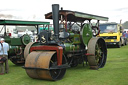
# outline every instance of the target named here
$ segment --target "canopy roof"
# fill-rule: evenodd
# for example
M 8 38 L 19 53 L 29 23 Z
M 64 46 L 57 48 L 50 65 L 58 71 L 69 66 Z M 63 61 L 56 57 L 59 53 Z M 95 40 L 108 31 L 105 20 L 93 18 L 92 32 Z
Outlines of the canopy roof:
M 42 25 L 46 24 L 47 25 L 48 24 L 49 26 L 50 22 L 46 22 L 34 21 L 28 21 L 14 20 L 1 20 L 0 18 L 0 25 L 24 25 L 29 26 L 27 25 L 31 26 L 38 25 Z
M 76 21 L 74 22 L 78 21 L 76 22 L 82 22 L 86 20 L 93 20 L 91 19 L 97 20 L 108 21 L 108 17 L 99 16 L 85 13 L 75 11 L 65 10 L 60 10 L 59 13 L 59 15 L 62 15 L 67 17 L 67 21 Z M 45 14 L 45 18 L 48 19 L 52 19 L 52 12 Z
M 119 23 L 113 22 L 109 22 L 105 23 L 100 23 L 100 25 L 117 25 Z

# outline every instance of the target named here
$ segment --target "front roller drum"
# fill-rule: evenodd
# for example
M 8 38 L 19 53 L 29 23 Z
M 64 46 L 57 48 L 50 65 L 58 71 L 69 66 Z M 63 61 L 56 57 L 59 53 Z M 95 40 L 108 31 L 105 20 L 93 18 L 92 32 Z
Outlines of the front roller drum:
M 99 37 L 94 37 L 93 39 L 92 37 L 88 44 L 88 48 L 87 52 L 88 56 L 87 57 L 89 65 L 91 69 L 98 69 L 104 67 L 105 63 L 106 63 L 107 55 L 107 49 L 104 39 Z
M 30 53 L 27 57 L 25 63 L 25 68 L 26 72 L 29 77 L 39 79 L 54 80 L 60 80 L 64 75 L 66 71 L 66 68 L 62 68 L 60 69 L 56 68 L 57 66 L 57 56 L 56 51 L 42 51 L 44 52 L 40 51 L 34 51 Z M 64 60 L 63 58 L 62 64 L 65 64 L 66 62 L 65 58 Z

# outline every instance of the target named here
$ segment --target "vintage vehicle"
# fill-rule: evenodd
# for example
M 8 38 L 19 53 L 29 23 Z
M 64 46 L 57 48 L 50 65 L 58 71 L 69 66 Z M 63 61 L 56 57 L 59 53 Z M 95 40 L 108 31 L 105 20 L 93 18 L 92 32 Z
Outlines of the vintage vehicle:
M 29 44 L 25 47 L 30 48 L 25 50 L 25 66 L 23 67 L 25 70 L 28 76 L 32 78 L 42 79 L 49 80 L 58 80 L 62 79 L 66 71 L 66 68 L 77 66 L 79 64 L 85 64 L 85 62 L 88 63 L 91 69 L 98 69 L 104 67 L 107 57 L 107 48 L 104 39 L 99 37 L 94 37 L 92 31 L 92 30 L 96 29 L 99 30 L 99 21 L 101 20 L 106 21 L 109 19 L 106 17 L 104 17 L 90 14 L 78 12 L 74 11 L 64 10 L 63 9 L 59 10 L 59 5 L 57 4 L 53 4 L 52 7 L 52 12 L 45 14 L 45 18 L 48 19 L 53 19 L 53 26 L 54 24 L 53 30 L 43 30 L 40 34 L 40 45 L 32 46 Z M 91 25 L 91 20 L 94 19 L 97 21 L 97 24 L 94 26 Z
M 31 36 L 30 38 L 29 34 L 25 34 L 19 37 L 18 38 L 18 34 L 15 29 L 12 28 L 16 28 L 13 26 L 32 26 L 36 29 L 34 30 L 38 30 L 38 28 L 41 24 L 42 26 L 45 25 L 45 26 L 50 24 L 49 22 L 45 22 L 29 21 L 13 20 L 0 20 L 1 31 L 0 32 L 1 36 L 0 37 L 6 38 L 5 39 L 5 41 L 10 45 L 9 54 L 9 58 L 14 64 L 18 65 L 23 64 L 25 63 L 24 54 L 24 50 L 26 45 L 30 42 L 32 43 L 31 40 Z M 9 30 L 12 29 L 14 30 Z
M 100 33 L 101 34 L 97 35 L 105 39 L 106 44 L 109 46 L 117 46 L 119 48 L 122 46 L 127 45 L 127 38 L 123 36 L 123 29 L 121 24 L 115 23 L 103 23 L 99 25 L 100 29 Z

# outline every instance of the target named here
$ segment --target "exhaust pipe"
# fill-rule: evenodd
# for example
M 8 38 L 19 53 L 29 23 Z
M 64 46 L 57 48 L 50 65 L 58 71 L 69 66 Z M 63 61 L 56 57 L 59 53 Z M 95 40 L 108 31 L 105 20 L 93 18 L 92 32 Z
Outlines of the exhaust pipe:
M 52 7 L 52 15 L 54 28 L 54 35 L 56 40 L 54 41 L 59 41 L 59 4 L 53 4 Z

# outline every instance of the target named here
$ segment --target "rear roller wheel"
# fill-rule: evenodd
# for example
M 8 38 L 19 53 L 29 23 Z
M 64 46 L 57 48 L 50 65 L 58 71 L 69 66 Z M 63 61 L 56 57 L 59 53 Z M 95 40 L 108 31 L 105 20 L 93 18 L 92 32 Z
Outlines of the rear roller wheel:
M 31 52 L 27 57 L 25 63 L 25 67 L 26 73 L 27 73 L 29 77 L 34 78 L 40 79 L 53 80 L 61 80 L 59 79 L 63 78 L 64 75 L 66 71 L 66 68 L 61 68 L 61 69 L 59 68 L 58 70 L 57 65 L 57 56 L 55 51 L 42 51 L 44 52 L 40 51 L 37 52 L 35 51 Z M 63 55 L 63 59 L 62 64 L 65 64 L 66 62 L 66 60 Z
M 94 37 L 96 38 L 91 38 L 91 40 L 90 40 L 88 45 L 88 49 L 87 53 L 91 54 L 88 56 L 87 55 L 88 62 L 90 66 L 90 68 L 95 69 L 101 68 L 104 67 L 105 63 L 106 63 L 107 55 L 107 48 L 105 42 L 102 38 Z

